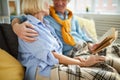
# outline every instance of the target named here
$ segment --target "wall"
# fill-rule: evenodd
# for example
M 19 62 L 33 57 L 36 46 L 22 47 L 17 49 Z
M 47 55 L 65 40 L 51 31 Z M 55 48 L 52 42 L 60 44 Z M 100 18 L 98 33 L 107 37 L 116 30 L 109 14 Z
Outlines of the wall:
M 0 11 L 0 16 L 9 16 L 10 15 L 9 12 L 9 6 L 8 8 L 9 4 L 8 6 L 8 0 L 0 0 L 0 6 L 1 4 L 0 8 L 1 6 Z
M 120 43 L 120 14 L 115 14 L 117 15 L 113 14 L 108 14 L 110 15 L 106 14 L 75 14 L 81 17 L 88 18 L 89 19 L 93 19 L 95 21 L 96 29 L 98 37 L 98 39 L 101 35 L 102 37 L 102 33 L 103 34 L 109 29 L 112 27 L 115 27 L 118 31 L 118 40 L 117 38 L 116 42 Z
M 10 16 L 9 9 L 8 0 L 0 0 L 0 23 L 10 23 Z

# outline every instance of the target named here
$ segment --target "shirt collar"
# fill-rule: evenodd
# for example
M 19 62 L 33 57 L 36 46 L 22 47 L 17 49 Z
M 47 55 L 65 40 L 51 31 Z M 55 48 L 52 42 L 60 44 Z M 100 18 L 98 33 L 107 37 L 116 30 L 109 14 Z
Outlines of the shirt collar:
M 69 11 L 67 10 L 64 12 L 65 16 L 63 16 L 60 12 L 56 12 L 62 20 L 69 18 L 68 17 Z
M 42 22 L 38 19 L 31 15 L 26 15 L 27 19 L 28 20 L 33 23 L 36 24 L 41 24 Z M 49 21 L 44 18 L 43 21 L 43 23 L 48 24 L 49 24 Z

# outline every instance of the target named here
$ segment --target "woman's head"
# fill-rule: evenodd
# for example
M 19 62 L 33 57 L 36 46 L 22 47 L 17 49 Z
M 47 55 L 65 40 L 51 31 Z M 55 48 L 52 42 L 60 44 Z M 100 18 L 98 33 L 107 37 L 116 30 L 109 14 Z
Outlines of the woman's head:
M 49 13 L 49 0 L 23 0 L 22 7 L 22 11 L 23 9 L 24 14 L 28 14 L 33 15 L 40 12 L 41 11 L 47 14 L 46 15 L 50 14 Z

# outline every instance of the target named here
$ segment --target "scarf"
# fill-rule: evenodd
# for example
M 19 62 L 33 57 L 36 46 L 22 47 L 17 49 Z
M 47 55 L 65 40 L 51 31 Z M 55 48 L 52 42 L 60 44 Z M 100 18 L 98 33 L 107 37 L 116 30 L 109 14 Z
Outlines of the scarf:
M 75 45 L 75 43 L 74 39 L 70 33 L 71 29 L 71 25 L 72 13 L 69 9 L 68 12 L 69 10 L 68 19 L 64 20 L 60 19 L 59 17 L 55 12 L 54 7 L 50 7 L 50 14 L 61 26 L 61 32 L 63 40 L 66 44 L 73 46 Z

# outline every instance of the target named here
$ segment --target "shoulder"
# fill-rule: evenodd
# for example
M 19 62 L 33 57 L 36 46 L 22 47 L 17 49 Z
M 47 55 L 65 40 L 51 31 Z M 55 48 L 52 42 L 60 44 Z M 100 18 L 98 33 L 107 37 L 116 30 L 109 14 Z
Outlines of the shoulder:
M 48 20 L 54 19 L 50 16 L 51 15 L 43 17 Z
M 16 17 L 19 18 L 21 22 L 25 22 L 27 19 L 26 15 L 23 15 Z
M 45 20 L 46 18 L 50 23 L 55 24 L 56 22 L 54 18 L 49 15 L 50 16 L 45 16 Z
M 78 22 L 77 16 L 75 15 L 73 15 L 72 20 L 76 22 Z
M 77 26 L 79 26 L 79 22 L 76 15 L 73 15 L 71 23 Z

